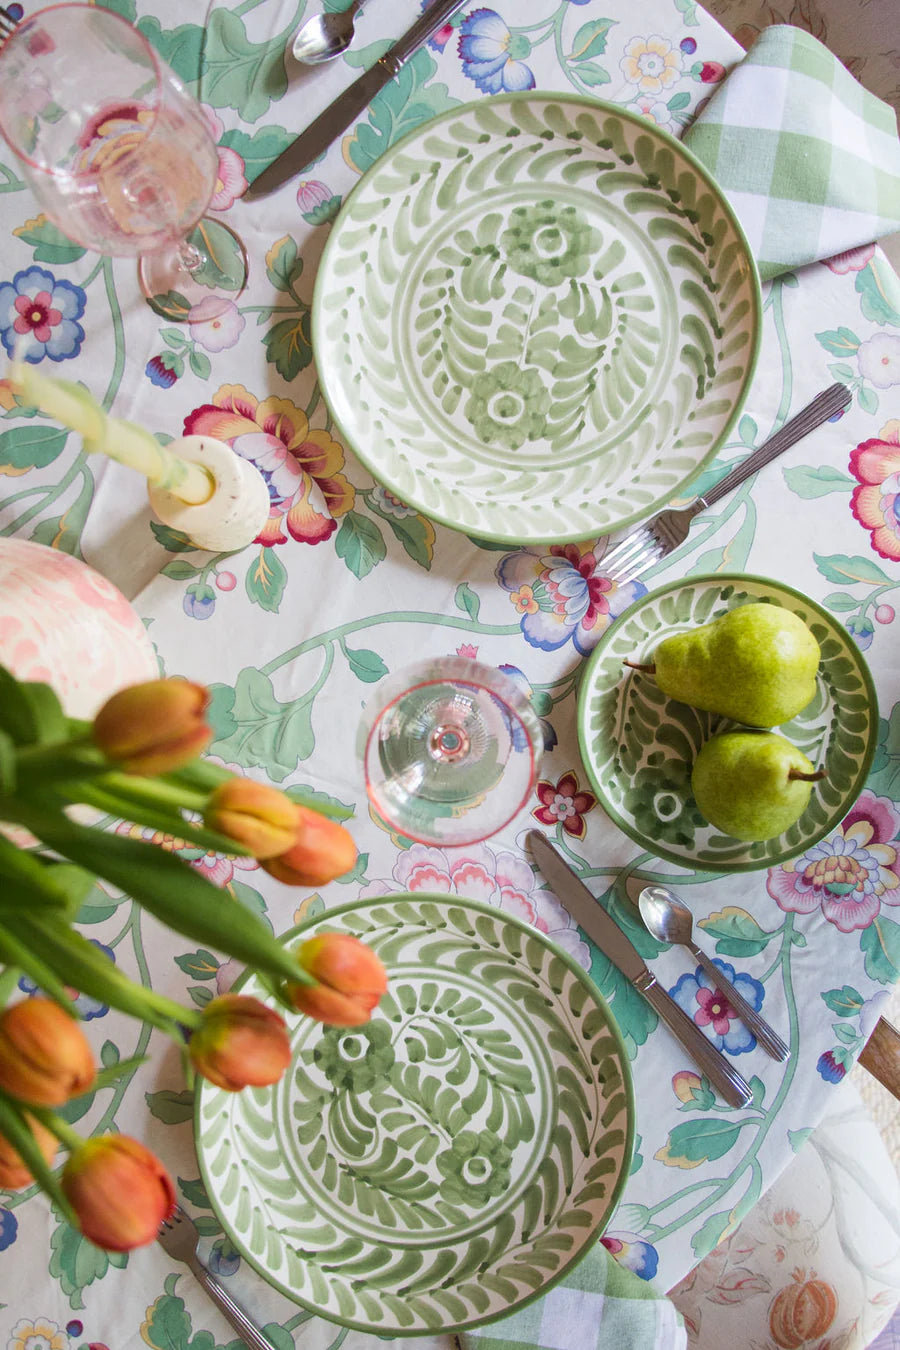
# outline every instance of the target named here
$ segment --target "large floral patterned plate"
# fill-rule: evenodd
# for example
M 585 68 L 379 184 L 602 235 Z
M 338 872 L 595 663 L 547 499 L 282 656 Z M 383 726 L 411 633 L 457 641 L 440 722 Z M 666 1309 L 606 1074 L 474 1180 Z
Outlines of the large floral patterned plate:
M 387 151 L 358 183 L 334 225 L 318 272 L 313 305 L 313 339 L 323 392 L 345 437 L 378 480 L 425 514 L 474 536 L 504 542 L 576 541 L 615 530 L 662 507 L 712 458 L 739 412 L 757 357 L 760 304 L 756 271 L 737 218 L 704 169 L 679 142 L 642 117 L 585 97 L 525 92 L 482 99 L 427 122 Z
M 530 1301 L 559 1279 L 598 1237 L 613 1209 L 630 1166 L 635 1122 L 627 1055 L 612 1016 L 583 970 L 558 947 L 521 921 L 479 902 L 418 894 L 363 901 L 321 915 L 285 938 L 290 945 L 318 930 L 343 930 L 369 942 L 387 965 L 391 985 L 369 1025 L 359 1029 L 326 1028 L 306 1018 L 291 1017 L 293 1060 L 280 1085 L 230 1095 L 204 1082 L 198 1093 L 195 1120 L 198 1154 L 208 1193 L 236 1246 L 264 1277 L 293 1300 L 337 1323 L 390 1336 L 448 1331 L 483 1322 Z M 265 998 L 263 986 L 253 976 L 244 990 Z
M 878 729 L 877 699 L 869 671 L 853 639 L 828 611 L 790 587 L 766 578 L 737 574 L 718 574 L 677 581 L 641 598 L 605 633 L 588 663 L 579 695 L 578 733 L 584 763 L 602 806 L 626 834 L 657 856 L 687 867 L 730 873 L 772 867 L 812 847 L 840 822 L 862 789 L 875 752 Z M 692 708 L 664 695 L 651 677 L 623 666 L 626 658 L 648 663 L 661 639 L 711 621 L 738 605 L 760 601 L 781 605 L 798 615 L 809 627 L 822 648 L 815 696 L 799 715 L 778 729 L 819 767 L 825 767 L 827 778 L 815 784 L 807 811 L 785 833 L 767 841 L 747 843 L 722 834 L 704 822 L 690 792 L 690 773 L 698 749 L 712 735 L 736 725 L 724 718 Z

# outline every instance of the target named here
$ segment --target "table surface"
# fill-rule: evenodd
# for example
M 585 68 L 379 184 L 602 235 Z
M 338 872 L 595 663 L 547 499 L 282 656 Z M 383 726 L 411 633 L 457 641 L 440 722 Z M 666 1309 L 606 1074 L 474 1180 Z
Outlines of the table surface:
M 312 896 L 280 887 L 250 862 L 186 852 L 197 868 L 267 914 L 275 930 L 353 898 L 415 888 L 470 895 L 524 916 L 574 953 L 610 1001 L 633 1057 L 638 1139 L 633 1171 L 609 1230 L 626 1262 L 667 1289 L 704 1255 L 791 1160 L 854 1058 L 900 965 L 900 696 L 895 615 L 900 565 L 872 548 L 873 522 L 854 510 L 850 452 L 863 441 L 886 442 L 881 507 L 895 522 L 900 458 L 900 310 L 895 277 L 879 252 L 866 248 L 829 265 L 814 264 L 765 288 L 762 357 L 738 428 L 715 462 L 716 477 L 837 377 L 853 390 L 853 407 L 701 517 L 684 548 L 642 578 L 648 587 L 694 573 L 743 570 L 784 580 L 832 608 L 865 650 L 880 698 L 878 755 L 846 841 L 841 827 L 805 859 L 767 871 L 721 877 L 665 866 L 616 830 L 589 793 L 575 734 L 577 681 L 584 654 L 603 629 L 561 628 L 555 650 L 534 646 L 519 593 L 504 582 L 510 550 L 487 549 L 418 515 L 377 485 L 341 441 L 319 394 L 309 337 L 313 280 L 334 213 L 363 170 L 393 141 L 429 116 L 504 86 L 576 90 L 638 109 L 678 134 L 741 49 L 693 0 L 521 0 L 478 11 L 486 56 L 506 50 L 506 64 L 462 59 L 455 31 L 442 30 L 304 180 L 250 205 L 237 200 L 244 183 L 419 13 L 417 0 L 367 6 L 351 56 L 330 67 L 302 71 L 282 56 L 306 6 L 273 0 L 209 7 L 203 24 L 173 0 L 138 5 L 139 23 L 206 105 L 221 148 L 219 206 L 251 253 L 251 284 L 215 330 L 166 324 L 141 302 L 132 263 L 81 252 L 48 230 L 28 189 L 0 163 L 1 282 L 35 267 L 81 291 L 83 332 L 63 359 L 38 369 L 84 382 L 108 410 L 172 437 L 191 430 L 244 441 L 283 493 L 261 540 L 237 555 L 215 556 L 187 549 L 151 519 L 141 480 L 120 466 L 87 460 L 76 437 L 36 438 L 0 383 L 0 528 L 81 555 L 133 597 L 167 672 L 212 684 L 217 734 L 210 753 L 233 768 L 283 784 L 306 783 L 352 806 L 360 859 L 354 874 Z M 520 670 L 544 716 L 548 746 L 536 795 L 510 827 L 484 844 L 453 850 L 401 846 L 370 819 L 353 738 L 358 714 L 379 675 L 421 656 L 457 652 Z M 741 1113 L 692 1095 L 693 1065 L 606 959 L 584 940 L 526 862 L 522 838 L 536 818 L 556 837 L 589 887 L 606 903 L 640 878 L 674 883 L 704 927 L 703 943 L 764 988 L 762 1011 L 791 1041 L 791 1061 L 779 1066 L 758 1050 L 735 1059 L 754 1087 L 754 1105 Z M 111 1258 L 59 1224 L 43 1198 L 26 1192 L 6 1197 L 0 1210 L 0 1343 L 19 1350 L 138 1345 L 209 1350 L 233 1336 L 192 1279 L 155 1247 Z M 96 1094 L 78 1128 L 119 1128 L 146 1140 L 179 1180 L 181 1202 L 199 1217 L 212 1264 L 271 1333 L 277 1347 L 373 1347 L 384 1342 L 327 1324 L 276 1295 L 236 1258 L 200 1186 L 191 1133 L 191 1104 L 172 1048 L 131 1021 L 88 1006 L 91 1040 L 123 1058 L 150 1047 L 151 1060 L 119 1087 Z M 237 972 L 111 899 L 86 929 L 129 973 L 176 997 L 202 1004 Z M 554 564 L 603 576 L 602 543 L 586 542 Z M 675 949 L 652 962 L 668 988 L 692 969 Z M 829 859 L 852 851 L 861 891 L 846 894 Z M 635 594 L 629 586 L 609 593 L 611 623 Z M 132 19 L 136 0 L 109 0 Z

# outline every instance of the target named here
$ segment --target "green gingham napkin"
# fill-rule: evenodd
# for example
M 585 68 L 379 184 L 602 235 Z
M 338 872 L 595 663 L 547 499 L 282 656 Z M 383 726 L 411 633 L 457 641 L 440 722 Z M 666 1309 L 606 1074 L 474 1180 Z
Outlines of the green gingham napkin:
M 600 1244 L 591 1250 L 565 1279 L 540 1298 L 511 1315 L 480 1328 L 457 1334 L 461 1350 L 684 1350 L 687 1344 L 686 1333 L 674 1305 L 650 1284 L 619 1264 Z
M 767 28 L 717 90 L 682 139 L 711 172 L 733 206 L 745 230 L 763 279 L 815 260 L 824 259 L 900 229 L 900 145 L 895 114 L 889 106 L 864 89 L 827 48 L 805 31 L 784 24 Z

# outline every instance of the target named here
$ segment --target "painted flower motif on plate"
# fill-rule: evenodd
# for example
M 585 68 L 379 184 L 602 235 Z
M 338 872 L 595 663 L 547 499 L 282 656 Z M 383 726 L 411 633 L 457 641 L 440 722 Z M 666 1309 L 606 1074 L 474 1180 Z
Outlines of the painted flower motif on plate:
M 512 1154 L 507 1144 L 490 1129 L 478 1131 L 462 1130 L 453 1140 L 449 1148 L 436 1155 L 435 1164 L 444 1179 L 440 1189 L 443 1198 L 454 1203 L 480 1207 L 505 1193 L 509 1183 Z
M 499 14 L 488 8 L 478 8 L 467 14 L 460 26 L 458 48 L 465 75 L 472 80 L 483 93 L 490 94 L 535 88 L 535 79 L 533 73 L 523 60 L 531 51 L 531 43 L 524 35 L 512 33 Z
M 767 889 L 782 910 L 806 915 L 820 909 L 826 920 L 845 933 L 867 928 L 878 916 L 883 906 L 900 906 L 900 864 L 898 838 L 900 831 L 900 810 L 891 800 L 866 790 L 834 832 L 800 856 L 768 872 Z
M 350 1030 L 334 1027 L 327 1029 L 313 1051 L 313 1061 L 337 1091 L 346 1089 L 353 1093 L 366 1092 L 388 1073 L 395 1061 L 395 1052 L 391 1043 L 391 1029 L 387 1022 L 378 1021 Z
M 531 548 L 504 555 L 496 567 L 495 574 L 501 587 L 510 593 L 511 602 L 521 617 L 520 624 L 523 635 L 530 645 L 548 651 L 556 650 L 571 640 L 580 653 L 589 654 L 609 624 L 648 589 L 638 580 L 618 585 L 603 574 L 602 552 L 570 543 L 566 546 L 554 545 L 548 549 Z
M 545 385 L 540 371 L 532 367 L 520 367 L 515 361 L 503 361 L 474 376 L 463 412 L 479 439 L 486 444 L 503 446 L 508 449 L 518 449 L 528 440 L 537 440 L 542 436 L 551 404 L 551 395 Z
M 740 1019 L 725 994 L 717 988 L 699 965 L 694 972 L 683 975 L 669 992 L 679 1005 L 705 1033 L 717 1048 L 734 1055 L 752 1051 L 756 1045 L 756 1038 Z M 764 987 L 759 981 L 744 973 L 737 974 L 733 966 L 718 958 L 713 958 L 714 964 L 721 970 L 750 1005 L 757 1011 L 761 1008 L 764 996 Z
M 636 828 L 646 837 L 685 847 L 692 846 L 696 831 L 705 824 L 690 791 L 688 766 L 678 761 L 669 760 L 659 766 L 649 766 L 638 769 L 623 795 L 622 803 L 625 811 L 632 816 Z
M 401 892 L 430 892 L 461 896 L 491 904 L 531 924 L 563 948 L 586 970 L 590 968 L 590 954 L 570 916 L 553 893 L 540 887 L 531 868 L 524 859 L 508 851 L 495 851 L 484 843 L 449 850 L 415 843 L 397 857 L 390 878 L 373 881 L 359 892 L 361 899 Z
M 861 486 L 854 488 L 851 498 L 851 510 L 856 519 L 871 532 L 871 546 L 880 556 L 893 560 L 900 560 L 900 420 L 893 419 L 882 427 L 878 437 L 862 442 L 851 452 L 849 468 Z
M 541 780 L 536 784 L 535 792 L 541 803 L 540 807 L 533 809 L 531 815 L 543 824 L 553 827 L 561 824 L 566 833 L 578 839 L 583 839 L 586 832 L 585 816 L 596 806 L 596 795 L 585 789 L 579 789 L 577 777 L 573 771 L 567 771 L 555 784 L 549 780 Z
M 636 85 L 641 94 L 659 94 L 674 83 L 681 74 L 681 57 L 679 49 L 663 37 L 655 35 L 645 38 L 635 36 L 628 44 L 619 66 L 629 83 Z
M 344 448 L 323 429 L 311 429 L 305 413 L 290 401 L 272 396 L 261 401 L 240 385 L 225 385 L 218 390 L 211 402 L 192 411 L 184 420 L 184 434 L 209 435 L 226 442 L 240 455 L 256 465 L 268 485 L 271 502 L 269 519 L 257 541 L 266 545 L 286 544 L 289 535 L 299 542 L 317 544 L 330 537 L 337 528 L 337 519 L 352 508 L 355 492 L 344 474 Z
M 576 207 L 546 200 L 537 203 L 517 206 L 510 212 L 508 225 L 499 237 L 499 246 L 509 269 L 545 286 L 553 286 L 584 275 L 589 270 L 602 242 L 600 234 Z
M 78 320 L 83 316 L 86 304 L 86 294 L 82 288 L 66 280 L 57 280 L 51 272 L 39 267 L 31 267 L 15 274 L 12 281 L 0 283 L 0 339 L 8 355 L 17 354 L 19 358 L 35 365 L 45 357 L 56 362 L 78 356 L 85 334 Z

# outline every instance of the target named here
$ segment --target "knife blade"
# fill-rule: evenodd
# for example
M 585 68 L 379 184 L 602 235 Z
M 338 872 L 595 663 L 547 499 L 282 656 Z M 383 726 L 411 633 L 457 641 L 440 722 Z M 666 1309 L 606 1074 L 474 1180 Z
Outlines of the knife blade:
M 269 193 L 300 172 L 332 144 L 334 140 L 360 116 L 378 92 L 398 74 L 403 64 L 433 32 L 464 4 L 467 0 L 435 0 L 406 32 L 379 60 L 340 95 L 268 166 L 251 183 L 244 195 L 245 201 Z
M 538 831 L 532 830 L 526 835 L 532 853 L 545 879 L 569 913 L 583 930 L 647 1000 L 705 1074 L 713 1087 L 730 1106 L 747 1106 L 752 1101 L 752 1092 L 743 1077 L 724 1057 L 660 984 L 626 934 L 608 914 L 549 840 Z

